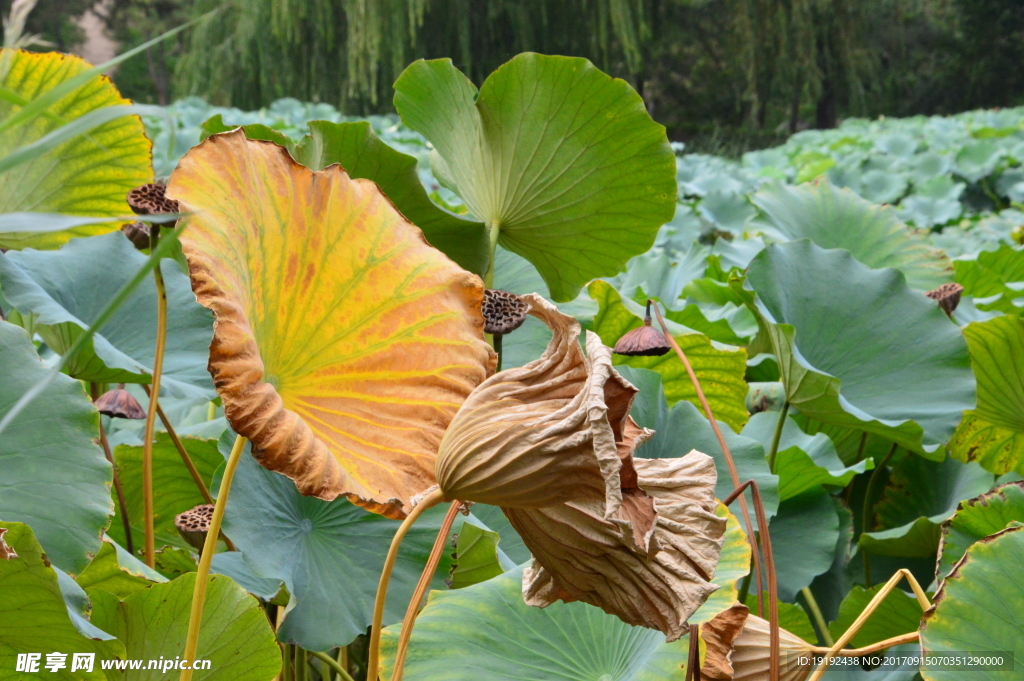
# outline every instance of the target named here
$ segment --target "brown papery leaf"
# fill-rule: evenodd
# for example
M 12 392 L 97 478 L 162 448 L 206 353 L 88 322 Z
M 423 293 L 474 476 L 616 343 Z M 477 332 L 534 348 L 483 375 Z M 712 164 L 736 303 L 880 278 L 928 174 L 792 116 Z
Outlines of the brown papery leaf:
M 465 399 L 494 369 L 495 355 L 483 338 L 483 282 L 427 243 L 420 229 L 408 222 L 372 181 L 351 178 L 337 164 L 317 173 L 296 163 L 284 148 L 268 142 L 248 140 L 240 130 L 210 137 L 185 155 L 171 177 L 166 194 L 191 215 L 181 241 L 198 301 L 214 312 L 215 324 L 209 367 L 232 429 L 251 440 L 254 454 L 263 466 L 290 476 L 302 493 L 330 500 L 340 495 L 372 511 L 394 518 L 405 517 L 412 497 L 435 484 L 434 463 L 443 432 Z
M 721 613 L 708 623 L 701 626 L 701 636 L 707 647 L 707 656 L 701 670 L 701 681 L 769 681 L 770 637 L 770 627 L 768 621 L 751 614 L 746 606 L 737 603 L 731 608 Z M 809 664 L 800 664 L 800 657 L 812 657 L 814 649 L 812 645 L 785 629 L 780 629 L 780 681 L 804 681 L 815 668 Z

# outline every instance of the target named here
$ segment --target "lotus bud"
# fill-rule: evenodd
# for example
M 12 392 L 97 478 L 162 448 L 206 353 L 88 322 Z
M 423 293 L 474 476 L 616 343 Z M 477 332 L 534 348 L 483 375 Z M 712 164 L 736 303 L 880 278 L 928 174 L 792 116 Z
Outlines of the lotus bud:
M 621 337 L 615 345 L 613 352 L 617 354 L 628 356 L 660 356 L 666 354 L 671 348 L 662 332 L 652 327 L 651 308 L 651 301 L 648 301 L 643 325 L 630 331 Z
M 12 560 L 18 558 L 18 554 L 4 541 L 4 536 L 7 532 L 9 528 L 0 528 L 0 560 Z
M 113 418 L 119 418 L 141 420 L 146 418 L 146 414 L 137 399 L 124 389 L 124 384 L 120 384 L 117 389 L 110 390 L 99 396 L 94 402 L 100 413 Z
M 138 222 L 132 222 L 121 227 L 121 231 L 138 250 L 143 250 L 151 247 L 151 232 L 152 226 L 146 223 Z
M 631 624 L 660 629 L 673 641 L 686 631 L 685 621 L 717 587 L 710 582 L 719 556 L 726 521 L 715 514 L 715 468 L 712 458 L 694 451 L 679 459 L 635 459 L 632 452 L 653 434 L 632 421 L 628 411 L 638 390 L 613 369 L 610 351 L 595 333 L 587 333 L 587 355 L 578 343 L 580 325 L 539 295 L 523 296 L 531 314 L 550 326 L 553 336 L 541 358 L 522 367 L 499 372 L 480 384 L 462 405 L 442 439 L 436 464 L 438 484 L 448 498 L 499 505 L 535 557 L 523 576 L 523 592 L 526 603 L 543 607 L 557 600 L 589 602 Z
M 127 201 L 132 210 L 139 215 L 153 215 L 171 213 L 177 213 L 179 207 L 177 201 L 169 199 L 165 196 L 165 185 L 157 183 L 147 183 L 131 190 L 127 196 Z
M 706 657 L 701 669 L 701 681 L 769 681 L 770 647 L 770 626 L 766 620 L 750 614 L 747 606 L 737 603 L 729 609 L 721 613 L 709 622 L 701 626 L 700 635 L 706 645 Z M 780 629 L 780 681 L 804 681 L 815 668 L 810 664 L 801 664 L 799 659 L 812 657 L 815 653 L 815 647 L 785 629 Z
M 212 521 L 214 506 L 210 504 L 202 504 L 175 516 L 175 525 L 183 539 L 198 550 L 202 551 Z
M 959 304 L 964 287 L 958 283 L 948 283 L 942 285 L 934 290 L 928 291 L 925 295 L 937 301 L 940 308 L 950 317 Z
M 520 327 L 525 320 L 530 308 L 528 303 L 520 296 L 504 291 L 493 289 L 485 289 L 482 311 L 484 319 L 484 331 L 489 334 L 500 335 L 509 333 Z

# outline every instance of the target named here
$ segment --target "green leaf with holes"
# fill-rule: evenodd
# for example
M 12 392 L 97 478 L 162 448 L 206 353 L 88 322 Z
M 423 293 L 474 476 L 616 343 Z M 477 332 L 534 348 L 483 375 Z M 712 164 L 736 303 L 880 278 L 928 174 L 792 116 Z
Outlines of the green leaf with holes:
M 424 134 L 437 151 L 432 160 L 436 175 L 463 198 L 470 212 L 489 227 L 492 240 L 532 262 L 544 277 L 555 301 L 570 301 L 589 279 L 617 274 L 631 257 L 649 250 L 660 227 L 672 219 L 676 202 L 675 158 L 663 127 L 651 120 L 640 96 L 625 82 L 604 74 L 585 59 L 527 53 L 518 55 L 491 74 L 479 89 L 447 59 L 413 62 L 396 81 L 394 104 L 406 125 Z
M 1011 316 L 1000 316 L 984 321 L 971 323 L 964 330 L 970 350 L 971 360 L 978 383 L 978 398 L 977 407 L 966 412 L 963 420 L 950 443 L 950 454 L 962 461 L 975 461 L 998 476 L 1013 470 L 1024 475 L 1024 320 Z
M 748 418 L 745 402 L 747 387 L 744 377 L 746 369 L 746 353 L 741 349 L 733 351 L 716 349 L 705 335 L 694 333 L 678 333 L 669 326 L 670 330 L 691 364 L 716 418 L 730 425 L 733 430 L 739 430 Z M 605 345 L 612 346 L 627 332 L 642 325 L 643 307 L 623 297 L 605 281 L 594 281 L 588 287 L 589 294 L 600 306 L 593 320 L 593 328 Z M 615 356 L 614 364 L 653 370 L 661 375 L 665 393 L 669 407 L 683 400 L 700 407 L 696 391 L 682 363 L 673 351 L 659 357 L 629 357 Z

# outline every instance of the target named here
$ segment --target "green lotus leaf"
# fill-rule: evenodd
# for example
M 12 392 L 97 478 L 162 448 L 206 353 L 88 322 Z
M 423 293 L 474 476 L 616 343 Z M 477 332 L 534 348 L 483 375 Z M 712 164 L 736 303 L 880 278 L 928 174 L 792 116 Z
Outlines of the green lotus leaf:
M 737 517 L 720 503 L 715 513 L 720 517 L 725 517 L 727 521 L 721 553 L 712 579 L 720 588 L 711 594 L 705 602 L 689 619 L 690 624 L 699 624 L 709 621 L 732 606 L 738 599 L 740 581 L 749 574 L 751 563 L 751 549 L 747 534 L 743 530 Z
M 768 522 L 775 562 L 779 597 L 786 601 L 794 601 L 801 589 L 810 585 L 814 578 L 828 571 L 833 564 L 835 551 L 840 535 L 840 521 L 833 498 L 820 486 L 779 503 L 778 513 Z
M 938 225 L 943 225 L 960 217 L 963 212 L 963 206 L 959 200 L 955 199 L 924 196 L 909 196 L 900 203 L 898 214 L 901 218 L 921 229 L 929 229 Z
M 518 568 L 493 579 L 462 590 L 431 592 L 412 633 L 405 668 L 405 678 L 421 681 L 534 681 L 540 679 L 569 679 L 583 681 L 684 681 L 688 647 L 688 636 L 667 644 L 664 635 L 655 630 L 631 626 L 595 607 L 579 602 L 569 604 L 558 602 L 542 609 L 524 604 L 522 594 L 522 570 Z M 391 677 L 400 624 L 384 629 L 382 639 L 382 679 Z
M 59 588 L 69 615 L 73 624 L 80 634 L 95 640 L 108 641 L 114 638 L 91 623 L 88 618 L 91 605 L 85 590 L 69 575 L 55 566 L 53 569 L 57 576 Z
M 901 273 L 894 269 L 870 270 L 845 250 L 825 250 L 806 239 L 789 243 L 768 245 L 750 264 L 747 283 L 758 293 L 754 308 L 763 327 L 757 340 L 768 346 L 777 358 L 790 403 L 804 415 L 826 423 L 879 434 L 907 448 L 937 458 L 945 456 L 940 447 L 950 439 L 964 411 L 974 406 L 975 386 L 965 341 L 961 332 L 930 299 L 908 288 Z
M 436 149 L 434 172 L 464 200 L 470 212 L 488 226 L 491 240 L 532 262 L 542 274 L 555 301 L 571 301 L 586 282 L 595 277 L 615 275 L 631 257 L 649 250 L 661 226 L 673 218 L 676 201 L 675 158 L 662 126 L 652 121 L 639 95 L 623 81 L 609 77 L 583 58 L 520 54 L 491 74 L 479 89 L 447 59 L 414 62 L 395 82 L 395 106 L 406 125 L 424 134 Z
M 1014 527 L 985 538 L 973 544 L 946 579 L 934 598 L 935 608 L 927 613 L 920 628 L 922 652 L 926 655 L 941 655 L 955 651 L 967 651 L 977 656 L 1000 655 L 1004 658 L 1005 669 L 980 672 L 966 672 L 962 669 L 923 668 L 921 673 L 925 681 L 961 681 L 972 676 L 993 681 L 1009 681 L 1018 679 L 1024 666 L 1024 648 L 1020 645 L 1024 637 L 1024 584 L 1020 579 L 1020 567 L 1024 562 L 1024 527 Z
M 973 183 L 992 173 L 1003 153 L 998 144 L 991 139 L 987 139 L 964 145 L 956 155 L 956 173 Z
M 259 601 L 224 575 L 211 575 L 207 587 L 196 656 L 196 660 L 209 660 L 209 669 L 197 671 L 192 677 L 198 681 L 273 681 L 281 671 L 281 655 L 271 625 Z M 153 585 L 134 593 L 121 602 L 107 598 L 94 600 L 93 620 L 100 622 L 124 644 L 128 659 L 160 660 L 174 661 L 184 650 L 196 573 L 190 572 L 172 581 Z M 158 669 L 141 669 L 127 672 L 119 677 L 125 681 L 162 681 L 181 672 Z
M 941 524 L 954 513 L 961 500 L 973 498 L 990 489 L 994 483 L 994 476 L 975 464 L 963 464 L 953 459 L 936 462 L 908 454 L 893 467 L 880 499 L 873 508 L 871 530 L 862 533 L 859 543 L 862 549 L 872 554 L 913 558 L 934 557 L 938 548 Z
M 124 648 L 116 641 L 95 639 L 81 634 L 74 622 L 61 589 L 60 579 L 27 524 L 0 521 L 0 528 L 8 530 L 2 539 L 18 554 L 16 558 L 0 561 L 0 608 L 0 668 L 5 676 L 14 672 L 18 653 L 40 653 L 38 676 L 17 674 L 15 678 L 50 678 L 68 681 L 101 681 L 107 677 L 100 668 L 100 661 L 124 656 Z M 73 653 L 94 654 L 93 672 L 70 671 Z M 67 653 L 64 669 L 53 671 L 45 669 L 46 654 L 56 652 Z
M 891 203 L 903 196 L 907 187 L 907 180 L 900 175 L 892 172 L 875 169 L 864 173 L 861 179 L 861 188 L 859 193 L 865 198 L 877 204 Z
M 259 124 L 242 126 L 247 138 L 271 141 L 287 148 L 295 160 L 317 172 L 334 163 L 340 164 L 352 178 L 368 179 L 375 182 L 404 216 L 423 231 L 429 243 L 443 252 L 464 268 L 482 276 L 486 273 L 491 257 L 487 232 L 483 223 L 457 215 L 438 206 L 431 201 L 417 173 L 417 159 L 392 148 L 377 137 L 368 121 L 336 123 L 325 121 L 308 122 L 309 133 L 296 143 L 274 129 Z M 211 134 L 228 131 L 236 127 L 225 125 L 219 114 L 203 124 L 203 138 Z
M 1020 314 L 1020 308 L 1024 303 L 1017 299 L 1024 298 L 1024 252 L 1005 244 L 995 251 L 982 251 L 975 260 L 959 260 L 954 263 L 956 271 L 956 281 L 964 286 L 964 294 L 975 297 L 979 310 L 996 310 L 1012 314 Z M 995 298 L 984 302 L 978 302 L 978 298 Z
M 873 461 L 865 459 L 851 466 L 845 466 L 839 458 L 835 448 L 828 436 L 822 433 L 811 435 L 804 433 L 793 418 L 787 417 L 782 429 L 775 462 L 775 472 L 779 479 L 779 497 L 784 501 L 823 484 L 844 487 L 858 474 L 873 467 Z M 776 412 L 761 412 L 753 415 L 741 432 L 743 436 L 761 443 L 767 453 L 770 449 L 780 414 Z
M 877 206 L 846 189 L 839 189 L 827 182 L 797 186 L 772 183 L 754 194 L 751 200 L 763 213 L 772 233 L 789 240 L 808 238 L 824 249 L 842 248 L 851 252 L 859 261 L 872 268 L 892 267 L 901 270 L 912 288 L 926 291 L 952 280 L 951 264 L 942 252 L 932 246 L 925 236 L 910 231 L 901 222 L 892 208 Z
M 917 148 L 918 142 L 911 136 L 904 133 L 893 133 L 888 135 L 880 136 L 875 142 L 876 148 L 886 153 L 905 158 L 912 157 Z
M 105 538 L 101 549 L 89 564 L 74 580 L 82 589 L 96 589 L 108 592 L 122 599 L 141 589 L 145 588 L 155 582 L 166 582 L 166 578 L 133 556 L 109 538 Z
M 854 648 L 865 647 L 890 638 L 916 631 L 919 626 L 923 611 L 915 596 L 898 588 L 891 590 L 865 624 L 847 645 Z M 840 606 L 838 618 L 828 626 L 832 637 L 837 640 L 861 614 L 869 603 L 885 585 L 880 584 L 868 589 L 856 585 L 847 593 Z
M 0 173 L 0 214 L 30 211 L 96 217 L 112 217 L 132 215 L 126 200 L 127 193 L 136 186 L 152 181 L 151 146 L 139 116 L 121 116 L 93 128 L 86 134 L 75 137 L 5 173 Z M 8 120 L 30 102 L 92 67 L 80 57 L 53 52 L 40 54 L 14 50 L 9 70 L 0 82 L 7 96 L 0 98 L 0 121 Z M 67 123 L 105 107 L 129 105 L 106 76 L 97 76 L 46 108 L 46 114 L 0 132 L 0 158 L 39 140 Z M 71 238 L 100 234 L 119 229 L 117 222 L 102 222 L 76 226 L 65 230 L 44 233 L 0 234 L 0 248 L 55 248 Z
M 473 504 L 472 509 L 472 515 L 489 529 L 498 532 L 501 537 L 499 551 L 507 555 L 514 564 L 521 564 L 531 559 L 531 553 L 504 514 L 500 507 L 483 504 Z
M 80 572 L 101 548 L 101 537 L 109 521 L 112 505 L 109 488 L 112 481 L 111 467 L 92 438 L 98 434 L 98 415 L 80 383 L 66 376 L 58 376 L 29 407 L 8 426 L 0 440 L 0 519 L 26 523 L 31 526 L 53 564 L 72 574 Z M 0 416 L 6 413 L 21 396 L 41 380 L 47 373 L 25 331 L 19 327 L 0 320 Z
M 211 572 L 228 576 L 248 592 L 265 601 L 272 601 L 279 595 L 288 593 L 282 589 L 283 582 L 279 579 L 258 577 L 245 561 L 244 555 L 238 551 L 228 551 L 216 554 L 212 559 Z M 184 571 L 194 571 L 196 562 L 192 561 L 191 569 Z M 286 596 L 283 601 L 285 605 L 288 601 Z
M 978 407 L 967 411 L 949 446 L 951 455 L 962 461 L 975 461 L 987 470 L 999 475 L 1012 471 L 1024 474 L 1024 359 L 1024 319 L 1008 316 L 1000 316 L 989 320 L 971 323 L 964 328 L 978 385 Z
M 500 535 L 496 532 L 485 529 L 471 523 L 464 523 L 457 537 L 453 556 L 454 564 L 450 573 L 449 582 L 452 589 L 464 588 L 493 578 L 504 573 L 499 557 L 498 546 Z
M 680 457 L 695 449 L 714 458 L 718 477 L 716 488 L 716 497 L 723 499 L 729 496 L 735 488 L 724 455 L 708 420 L 689 402 L 679 402 L 670 409 L 661 388 L 661 378 L 656 372 L 621 365 L 619 372 L 640 390 L 633 403 L 631 415 L 639 426 L 655 430 L 654 436 L 637 449 L 636 455 L 645 458 L 669 458 Z M 779 478 L 771 473 L 767 464 L 764 447 L 756 440 L 737 434 L 725 423 L 719 422 L 719 427 L 735 461 L 741 483 L 752 479 L 757 482 L 768 518 L 775 514 L 779 503 Z
M 36 330 L 55 352 L 65 353 L 127 281 L 131 279 L 146 261 L 146 256 L 137 251 L 123 234 L 118 232 L 85 239 L 75 239 L 57 251 L 12 251 L 0 256 L 0 284 L 9 303 L 22 314 L 36 315 Z M 152 278 L 146 278 L 69 364 L 65 372 L 82 380 L 103 383 L 150 383 L 156 338 L 156 287 Z M 206 367 L 212 335 L 212 315 L 197 303 L 188 278 L 173 260 L 164 260 L 161 264 L 168 294 L 168 323 L 162 387 L 170 396 L 211 398 L 216 396 Z
M 1024 482 L 1017 481 L 1003 484 L 984 494 L 960 503 L 954 515 L 942 524 L 938 561 L 936 569 L 936 579 L 940 581 L 946 577 L 972 544 L 984 538 L 1008 527 L 1013 523 L 1024 523 Z
M 261 467 L 251 455 L 247 444 L 229 496 L 223 528 L 241 552 L 247 565 L 255 577 L 283 581 L 292 597 L 278 635 L 280 641 L 295 643 L 308 650 L 322 651 L 349 643 L 369 627 L 378 580 L 390 542 L 400 523 L 364 510 L 342 498 L 329 502 L 301 495 L 290 479 Z M 385 623 L 401 621 L 430 552 L 446 509 L 439 507 L 425 513 L 405 537 L 391 579 L 384 618 Z M 433 584 L 440 589 L 452 565 L 446 551 Z M 226 457 L 233 439 L 229 431 L 221 441 L 221 453 Z
M 793 415 L 791 411 L 790 418 L 796 421 L 804 432 L 810 435 L 821 433 L 829 437 L 841 461 L 848 466 L 854 465 L 861 459 L 881 460 L 891 448 L 892 442 L 884 437 L 875 434 L 820 422 L 799 414 Z
M 157 492 L 154 496 L 154 523 L 156 546 L 170 545 L 184 548 L 189 546 L 179 534 L 174 524 L 176 515 L 206 502 L 167 433 L 157 433 L 153 449 L 153 487 Z M 119 473 L 132 531 L 134 547 L 142 546 L 144 542 L 142 488 L 141 472 L 143 452 L 143 446 L 120 445 L 116 447 L 113 454 Z M 182 437 L 182 442 L 205 484 L 210 488 L 215 472 L 223 463 L 216 440 L 202 438 Z M 120 508 L 115 507 L 115 516 L 108 531 L 112 539 L 123 545 L 125 541 Z
M 741 349 L 733 351 L 715 349 L 706 335 L 695 333 L 684 333 L 674 337 L 689 360 L 706 396 L 716 418 L 727 423 L 735 430 L 741 428 L 748 418 L 745 403 L 747 385 L 743 378 L 746 367 L 746 353 Z M 589 294 L 600 306 L 593 322 L 593 328 L 605 345 L 612 346 L 627 332 L 642 325 L 643 308 L 622 296 L 605 281 L 594 281 L 588 287 Z M 615 364 L 654 370 L 662 376 L 665 395 L 670 406 L 683 400 L 699 406 L 696 392 L 682 363 L 673 351 L 659 357 L 629 357 L 615 356 Z M 678 333 L 670 327 L 672 334 Z

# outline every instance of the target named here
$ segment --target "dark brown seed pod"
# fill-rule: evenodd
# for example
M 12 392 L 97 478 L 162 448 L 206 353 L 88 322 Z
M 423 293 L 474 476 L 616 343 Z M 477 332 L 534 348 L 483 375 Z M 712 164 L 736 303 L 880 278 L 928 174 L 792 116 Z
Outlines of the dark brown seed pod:
M 492 289 L 486 289 L 482 306 L 482 312 L 485 320 L 484 331 L 490 334 L 507 334 L 521 326 L 529 312 L 530 306 L 517 295 L 504 291 Z
M 670 351 L 671 347 L 668 343 L 663 333 L 652 327 L 651 310 L 651 302 L 648 301 L 645 318 L 644 325 L 630 331 L 621 337 L 615 345 L 612 351 L 616 354 L 628 356 L 661 356 Z
M 127 196 L 127 201 L 132 210 L 138 215 L 152 215 L 178 212 L 178 202 L 167 198 L 165 194 L 165 186 L 157 183 L 147 183 L 131 190 Z
M 925 295 L 937 301 L 940 308 L 950 317 L 959 304 L 964 287 L 958 283 L 948 283 L 942 285 L 934 290 L 928 291 Z
M 146 413 L 133 395 L 123 389 L 123 383 L 119 388 L 107 391 L 94 401 L 94 405 L 99 409 L 100 413 L 115 418 L 119 418 L 140 420 L 146 418 Z
M 151 225 L 140 222 L 134 222 L 122 226 L 121 230 L 125 235 L 138 250 L 143 250 L 151 247 Z
M 202 550 L 213 518 L 214 506 L 210 504 L 202 504 L 175 516 L 175 525 L 183 539 L 198 550 Z

